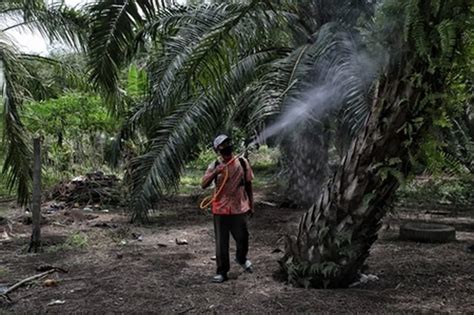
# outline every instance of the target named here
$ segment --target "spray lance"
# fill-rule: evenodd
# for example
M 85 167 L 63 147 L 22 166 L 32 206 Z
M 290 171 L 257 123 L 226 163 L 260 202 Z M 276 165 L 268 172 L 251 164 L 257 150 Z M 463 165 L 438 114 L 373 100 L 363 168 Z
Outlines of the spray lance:
M 201 201 L 200 206 L 201 209 L 205 209 L 207 208 L 218 198 L 226 184 L 229 178 L 229 173 L 228 166 L 232 164 L 235 160 L 248 156 L 249 151 L 253 146 L 258 147 L 258 143 L 256 139 L 249 144 L 245 147 L 245 149 L 241 153 L 236 155 L 230 160 L 224 164 L 224 172 L 223 170 L 224 176 L 223 181 L 219 187 L 216 186 L 213 193 L 210 195 L 206 197 Z

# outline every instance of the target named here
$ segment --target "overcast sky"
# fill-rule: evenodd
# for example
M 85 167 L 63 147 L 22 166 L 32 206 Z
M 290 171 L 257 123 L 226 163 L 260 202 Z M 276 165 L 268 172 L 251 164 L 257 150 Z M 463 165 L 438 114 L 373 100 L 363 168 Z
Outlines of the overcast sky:
M 48 53 L 48 49 L 50 50 L 55 47 L 50 47 L 48 43 L 37 33 L 32 33 L 26 30 L 21 30 L 17 28 L 7 31 L 8 35 L 12 37 L 17 45 L 23 52 L 30 53 L 40 54 L 45 55 Z M 81 6 L 89 2 L 91 2 L 94 0 L 65 0 L 65 4 L 73 7 L 77 6 Z M 178 0 L 177 3 L 185 3 L 185 0 Z M 54 0 L 50 0 L 51 2 Z
M 23 51 L 27 53 L 43 54 L 43 55 L 47 54 L 48 50 L 48 44 L 40 35 L 36 33 L 32 33 L 27 30 L 15 28 L 15 29 L 10 30 L 6 33 L 14 39 L 18 47 Z M 66 5 L 73 6 L 81 6 L 92 0 L 65 0 Z

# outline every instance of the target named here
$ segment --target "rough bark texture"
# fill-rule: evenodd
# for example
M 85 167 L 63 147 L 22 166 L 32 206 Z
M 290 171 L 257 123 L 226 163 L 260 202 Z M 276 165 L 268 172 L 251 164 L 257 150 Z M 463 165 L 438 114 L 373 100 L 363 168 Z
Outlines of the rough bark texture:
M 426 98 L 426 90 L 422 87 L 414 88 L 405 69 L 412 69 L 413 65 L 407 63 L 407 67 L 392 66 L 377 87 L 371 112 L 361 133 L 354 139 L 339 168 L 316 202 L 301 219 L 297 235 L 287 238 L 286 256 L 281 261 L 282 268 L 287 272 L 289 280 L 297 285 L 321 287 L 344 287 L 355 281 L 369 253 L 369 249 L 376 240 L 381 221 L 386 212 L 399 185 L 399 177 L 408 173 L 410 167 L 409 152 L 417 149 L 417 139 L 422 139 L 426 126 L 430 126 L 429 107 L 417 106 L 420 100 Z M 418 64 L 418 70 L 439 91 L 444 83 L 425 71 L 426 65 Z M 424 123 L 412 123 L 424 116 Z M 407 131 L 406 123 L 410 123 L 410 132 Z
M 281 143 L 281 147 L 285 162 L 288 174 L 288 188 L 287 195 L 291 202 L 300 206 L 307 206 L 311 205 L 320 193 L 322 188 L 327 180 L 328 174 L 328 160 L 329 138 L 321 123 L 307 123 L 306 126 L 302 127 L 297 131 L 288 135 Z
M 36 252 L 40 249 L 41 245 L 41 232 L 40 227 L 41 213 L 41 139 L 36 137 L 33 141 L 33 152 L 34 156 L 33 177 L 32 204 L 32 216 L 33 228 L 29 247 L 28 251 L 31 252 L 32 251 Z
M 442 103 L 447 84 L 446 79 L 452 67 L 453 54 L 447 49 L 439 49 L 440 44 L 436 41 L 441 39 L 433 30 L 439 29 L 439 25 L 461 21 L 459 15 L 470 10 L 467 1 L 443 2 L 441 7 L 429 1 L 416 2 L 415 12 L 409 7 L 396 11 L 397 2 L 387 2 L 393 17 L 388 14 L 387 19 L 399 18 L 398 22 L 406 28 L 407 24 L 399 14 L 413 15 L 407 18 L 409 29 L 414 33 L 403 36 L 402 27 L 394 27 L 390 39 L 394 56 L 380 80 L 374 94 L 372 109 L 364 127 L 353 141 L 339 168 L 316 202 L 301 218 L 297 235 L 287 237 L 286 253 L 280 262 L 290 281 L 296 285 L 322 287 L 344 287 L 355 281 L 375 241 L 383 218 L 399 184 L 399 178 L 409 173 L 411 166 L 410 153 L 416 153 L 433 122 Z M 452 34 L 458 34 L 452 42 L 452 52 L 462 48 L 462 33 L 465 29 L 462 22 L 452 29 Z M 430 41 L 430 47 L 420 46 L 421 40 L 426 44 Z
M 353 282 L 367 257 L 371 246 L 377 238 L 377 233 L 383 217 L 395 191 L 399 186 L 397 178 L 393 172 L 385 172 L 384 168 L 396 168 L 399 172 L 407 163 L 408 156 L 403 125 L 409 118 L 409 101 L 419 96 L 410 86 L 401 82 L 385 81 L 382 85 L 378 95 L 383 97 L 378 98 L 369 117 L 362 133 L 353 141 L 338 170 L 317 201 L 301 219 L 297 236 L 288 238 L 286 255 L 282 261 L 282 266 L 287 272 L 290 279 L 303 286 L 330 287 L 345 286 Z

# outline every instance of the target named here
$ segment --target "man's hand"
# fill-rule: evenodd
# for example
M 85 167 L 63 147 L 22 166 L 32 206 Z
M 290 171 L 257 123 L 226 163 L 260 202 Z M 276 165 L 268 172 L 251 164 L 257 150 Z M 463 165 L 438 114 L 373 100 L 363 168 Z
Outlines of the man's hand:
M 217 165 L 217 166 L 214 171 L 216 175 L 222 173 L 224 170 L 226 166 L 225 164 L 221 164 Z
M 204 189 L 208 187 L 209 187 L 213 180 L 215 180 L 216 176 L 221 173 L 222 173 L 226 166 L 225 164 L 218 164 L 213 170 L 209 169 L 208 170 L 203 178 L 201 182 L 201 187 Z

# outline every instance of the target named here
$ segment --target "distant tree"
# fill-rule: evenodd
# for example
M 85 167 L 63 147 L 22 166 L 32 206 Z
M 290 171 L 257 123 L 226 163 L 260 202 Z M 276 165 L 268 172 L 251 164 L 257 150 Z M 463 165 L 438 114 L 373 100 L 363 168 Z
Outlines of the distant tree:
M 91 95 L 79 92 L 63 93 L 59 97 L 42 101 L 30 102 L 24 105 L 23 114 L 23 121 L 27 130 L 32 134 L 40 134 L 44 136 L 43 147 L 43 157 L 49 156 L 43 164 L 50 166 L 59 171 L 71 171 L 74 160 L 84 167 L 92 165 L 96 166 L 103 165 L 106 145 L 110 137 L 114 136 L 117 130 L 118 120 L 109 115 L 99 95 Z

